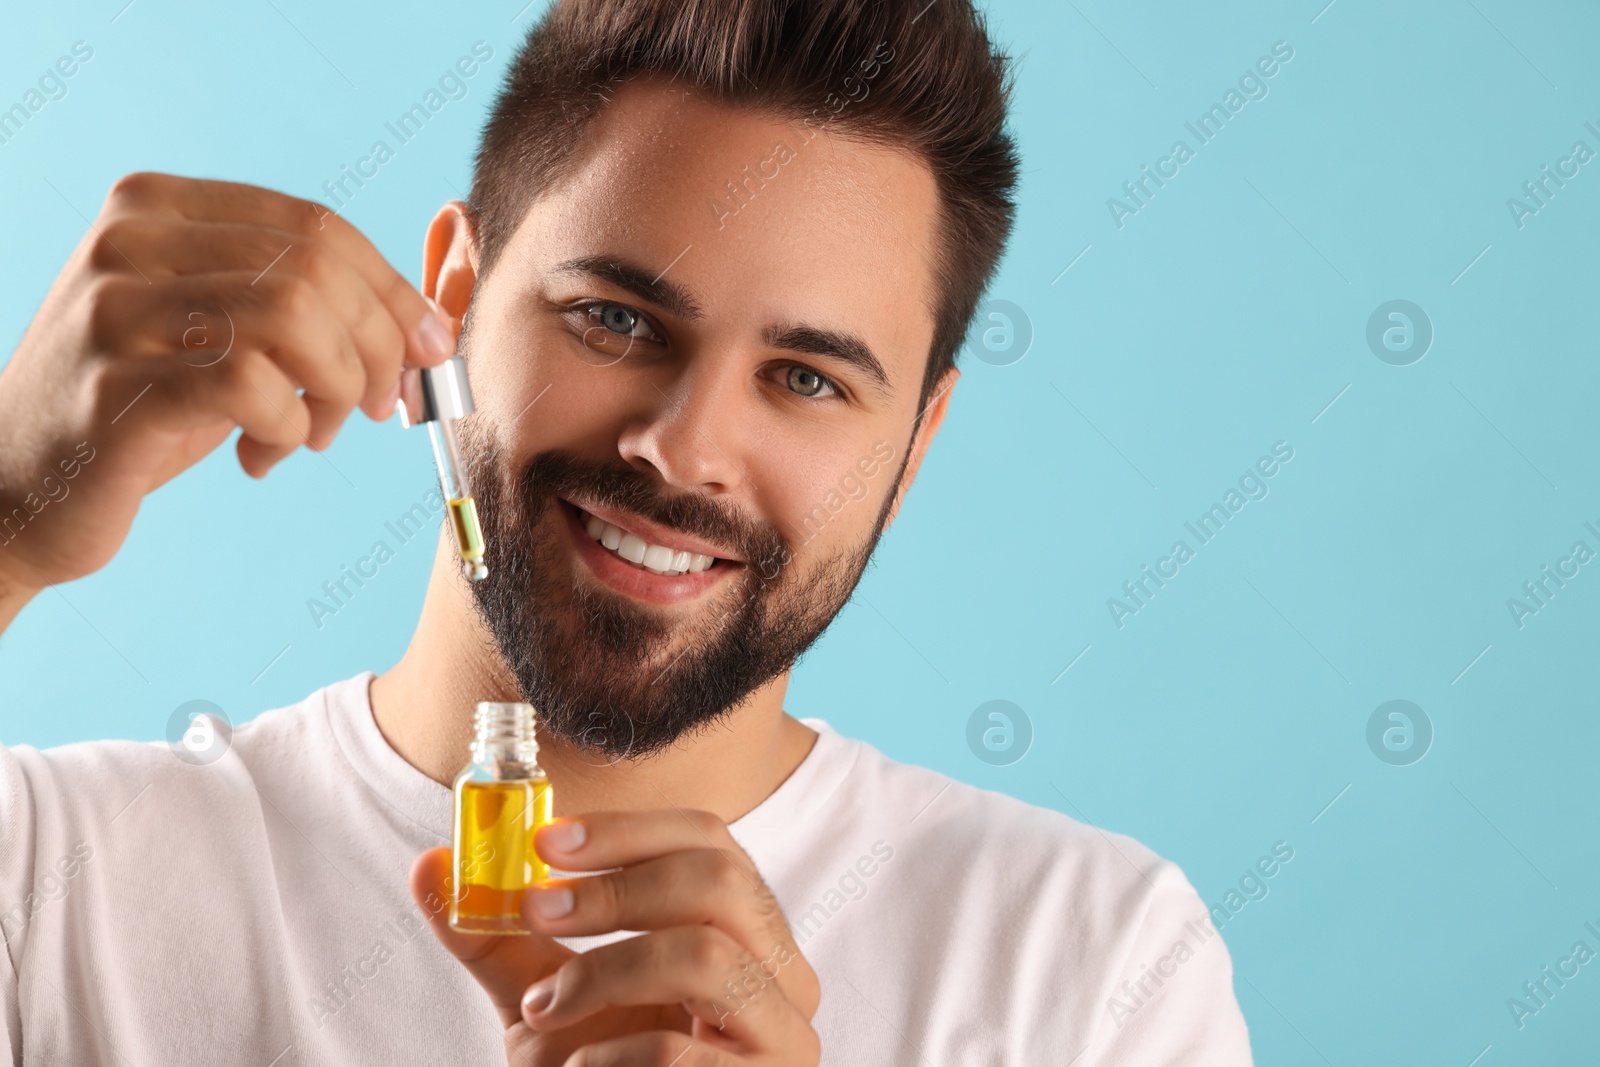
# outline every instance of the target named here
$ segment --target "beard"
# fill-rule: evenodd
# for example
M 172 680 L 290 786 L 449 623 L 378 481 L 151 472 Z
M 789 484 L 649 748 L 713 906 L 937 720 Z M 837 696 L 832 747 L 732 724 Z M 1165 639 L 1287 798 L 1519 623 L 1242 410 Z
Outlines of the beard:
M 801 575 L 792 545 L 772 525 L 758 522 L 699 494 L 663 495 L 656 479 L 625 464 L 602 464 L 557 449 L 538 453 L 518 472 L 511 469 L 497 440 L 466 419 L 459 426 L 465 467 L 474 490 L 487 553 L 488 577 L 469 585 L 478 611 L 523 696 L 548 734 L 612 762 L 649 756 L 716 723 L 751 692 L 790 668 L 824 631 L 849 600 L 875 549 L 904 470 L 904 460 L 866 541 L 813 564 Z M 702 605 L 671 615 L 610 589 L 587 571 L 572 547 L 558 497 L 631 512 L 724 547 L 745 561 L 700 597 Z

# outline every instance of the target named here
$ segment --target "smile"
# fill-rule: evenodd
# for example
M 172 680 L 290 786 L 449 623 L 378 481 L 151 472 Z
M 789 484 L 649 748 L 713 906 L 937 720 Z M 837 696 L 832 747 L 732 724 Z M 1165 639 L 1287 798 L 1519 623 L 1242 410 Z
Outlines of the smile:
M 680 604 L 696 599 L 742 567 L 744 563 L 716 545 L 628 513 L 602 508 L 604 518 L 564 498 L 558 498 L 559 510 L 578 557 L 592 574 L 610 587 L 634 598 L 662 605 Z
M 649 543 L 634 533 L 628 532 L 579 508 L 587 534 L 621 559 L 659 575 L 673 576 L 710 569 L 717 557 Z

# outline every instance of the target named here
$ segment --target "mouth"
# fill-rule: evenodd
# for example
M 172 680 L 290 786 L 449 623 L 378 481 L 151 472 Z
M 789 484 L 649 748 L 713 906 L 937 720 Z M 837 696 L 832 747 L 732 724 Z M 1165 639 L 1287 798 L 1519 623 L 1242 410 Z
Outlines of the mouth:
M 557 502 L 577 554 L 597 578 L 623 593 L 652 603 L 669 604 L 692 600 L 744 564 L 740 561 L 690 549 L 709 546 L 687 537 L 668 534 L 661 539 L 677 543 L 662 545 L 558 497 Z M 618 513 L 610 512 L 613 517 L 628 519 Z

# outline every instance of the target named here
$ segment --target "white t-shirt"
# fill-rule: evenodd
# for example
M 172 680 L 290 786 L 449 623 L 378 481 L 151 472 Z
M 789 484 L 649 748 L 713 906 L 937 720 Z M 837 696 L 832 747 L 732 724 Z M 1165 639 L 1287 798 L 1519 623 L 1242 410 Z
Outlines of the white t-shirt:
M 0 923 L 7 951 L 0 963 L 1 1024 L 14 1064 L 505 1064 L 501 1026 L 476 981 L 435 941 L 406 887 L 415 856 L 451 839 L 452 792 L 405 762 L 384 740 L 371 714 L 367 671 L 237 727 L 227 754 L 203 767 L 180 761 L 164 742 L 96 741 L 50 749 L 0 748 Z M 1247 1032 L 1233 992 L 1230 955 L 1182 872 L 1131 839 L 889 759 L 868 744 L 842 737 L 820 719 L 802 720 L 820 735 L 803 763 L 765 801 L 730 826 L 773 890 L 823 988 L 815 1025 L 827 1065 L 1008 1065 L 1249 1065 Z M 563 940 L 579 952 L 625 935 Z

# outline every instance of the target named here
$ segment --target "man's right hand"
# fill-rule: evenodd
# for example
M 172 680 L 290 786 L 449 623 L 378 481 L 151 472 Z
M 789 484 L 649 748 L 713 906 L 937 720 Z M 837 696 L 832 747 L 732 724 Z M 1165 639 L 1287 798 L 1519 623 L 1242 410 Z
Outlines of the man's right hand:
M 376 421 L 391 415 L 402 365 L 434 366 L 454 354 L 456 323 L 433 308 L 351 224 L 317 204 L 248 185 L 140 172 L 115 183 L 100 214 L 54 283 L 0 380 L 0 628 L 38 590 L 94 572 L 122 545 L 143 496 L 201 459 L 239 427 L 238 459 L 246 473 L 259 478 L 297 446 L 326 449 L 355 405 Z

